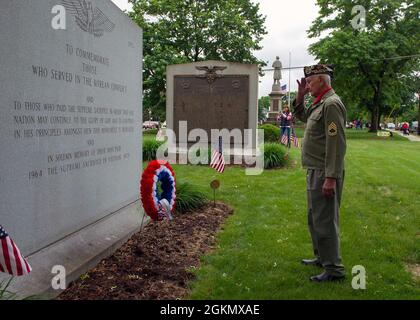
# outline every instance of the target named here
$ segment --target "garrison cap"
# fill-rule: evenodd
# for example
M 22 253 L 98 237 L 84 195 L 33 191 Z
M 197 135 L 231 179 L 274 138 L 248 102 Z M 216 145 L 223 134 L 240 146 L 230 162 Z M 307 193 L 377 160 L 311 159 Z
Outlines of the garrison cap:
M 330 64 L 319 64 L 315 65 L 309 66 L 304 67 L 304 70 L 305 78 L 315 75 L 326 74 L 331 76 L 332 78 L 333 76 L 334 66 Z

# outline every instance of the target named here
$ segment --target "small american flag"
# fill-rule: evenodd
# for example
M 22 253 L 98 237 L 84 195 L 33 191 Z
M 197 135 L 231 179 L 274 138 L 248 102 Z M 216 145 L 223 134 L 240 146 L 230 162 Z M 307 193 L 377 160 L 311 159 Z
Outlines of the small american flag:
M 294 146 L 297 148 L 299 148 L 299 141 L 296 135 L 294 128 L 292 126 L 292 135 L 291 133 L 292 137 L 291 138 Z
M 212 156 L 211 163 L 210 161 L 210 166 L 220 173 L 223 173 L 225 168 L 225 161 L 223 156 L 222 147 L 222 137 L 219 137 L 219 146 L 218 150 L 214 150 Z
M 287 84 L 286 84 L 282 86 L 281 85 L 281 90 L 284 91 L 287 89 Z
M 8 273 L 8 274 L 16 276 L 20 276 L 25 275 L 30 273 L 32 269 L 28 262 L 26 260 L 21 254 L 20 251 L 0 224 L 0 272 Z
M 281 139 L 281 143 L 285 145 L 288 145 L 288 138 L 287 134 L 284 134 Z

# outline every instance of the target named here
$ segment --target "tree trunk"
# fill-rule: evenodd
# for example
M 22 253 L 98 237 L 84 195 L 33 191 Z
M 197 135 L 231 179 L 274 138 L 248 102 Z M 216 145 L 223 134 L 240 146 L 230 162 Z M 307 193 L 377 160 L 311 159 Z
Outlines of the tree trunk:
M 378 106 L 378 111 L 377 122 L 377 128 L 380 128 L 380 125 L 382 113 L 379 111 L 380 110 Z M 383 127 L 382 129 L 384 129 Z
M 369 131 L 370 132 L 377 132 L 377 131 L 379 127 L 379 106 L 375 104 L 371 112 L 371 125 Z
M 199 58 L 199 48 L 197 44 L 195 47 L 195 50 L 194 61 L 197 62 Z
M 379 109 L 380 111 L 379 100 L 380 94 L 380 90 L 375 90 L 375 92 L 373 100 L 373 106 L 371 116 L 371 127 L 369 131 L 370 132 L 377 132 L 378 128 L 379 128 L 380 114 Z

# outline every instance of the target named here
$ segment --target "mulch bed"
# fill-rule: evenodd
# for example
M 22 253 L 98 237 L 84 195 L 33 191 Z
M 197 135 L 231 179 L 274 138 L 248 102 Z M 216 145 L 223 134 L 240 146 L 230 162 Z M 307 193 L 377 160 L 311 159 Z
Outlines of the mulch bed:
M 188 293 L 187 282 L 193 278 L 193 274 L 189 270 L 199 267 L 201 256 L 211 250 L 215 244 L 215 235 L 221 227 L 226 217 L 233 213 L 232 208 L 222 203 L 216 203 L 216 208 L 211 202 L 202 208 L 193 212 L 175 215 L 173 220 L 156 223 L 150 222 L 139 232 L 134 235 L 119 249 L 111 256 L 103 260 L 93 269 L 69 285 L 68 289 L 58 296 L 58 300 L 121 300 L 184 299 Z

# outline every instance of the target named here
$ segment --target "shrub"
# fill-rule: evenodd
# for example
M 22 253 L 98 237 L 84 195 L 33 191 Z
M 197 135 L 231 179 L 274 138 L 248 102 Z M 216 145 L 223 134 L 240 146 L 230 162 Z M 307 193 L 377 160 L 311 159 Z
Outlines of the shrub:
M 158 129 L 147 129 L 143 131 L 143 135 L 156 135 L 158 133 Z
M 162 142 L 161 142 L 153 140 L 144 140 L 143 145 L 143 161 L 149 161 L 156 160 L 156 155 L 158 148 L 164 143 Z
M 264 131 L 264 142 L 277 142 L 279 141 L 280 133 L 280 128 L 277 127 L 271 124 L 266 124 L 259 126 L 259 129 L 263 129 Z
M 176 187 L 176 211 L 180 213 L 184 213 L 190 211 L 198 209 L 204 205 L 207 201 L 205 194 L 201 192 L 196 190 L 194 186 L 187 182 L 177 182 Z
M 286 154 L 286 150 L 284 146 L 276 143 L 266 143 L 268 144 L 264 144 L 264 167 L 265 169 L 276 168 L 282 167 L 286 165 L 287 161 Z

